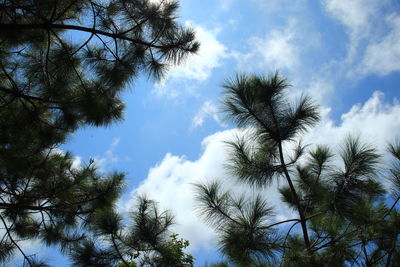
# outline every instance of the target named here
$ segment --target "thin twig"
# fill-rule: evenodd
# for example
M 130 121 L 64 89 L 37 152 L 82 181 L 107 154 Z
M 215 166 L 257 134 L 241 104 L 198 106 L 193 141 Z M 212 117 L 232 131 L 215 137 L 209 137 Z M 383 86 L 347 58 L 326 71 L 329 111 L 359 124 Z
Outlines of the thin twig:
M 30 266 L 33 266 L 29 258 L 23 251 L 16 241 L 13 238 L 10 232 L 10 230 L 5 221 L 3 217 L 0 214 L 0 218 L 6 230 L 8 236 L 11 241 L 17 248 L 23 256 Z

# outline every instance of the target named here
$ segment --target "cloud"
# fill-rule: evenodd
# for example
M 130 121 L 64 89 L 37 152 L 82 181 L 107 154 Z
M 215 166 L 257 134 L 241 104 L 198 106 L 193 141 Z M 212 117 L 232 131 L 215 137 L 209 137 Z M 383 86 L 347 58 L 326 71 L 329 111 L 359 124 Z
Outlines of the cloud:
M 250 71 L 256 69 L 263 69 L 267 66 L 269 70 L 282 69 L 290 70 L 292 71 L 298 67 L 300 60 L 300 50 L 296 43 L 298 43 L 294 21 L 292 21 L 284 28 L 279 28 L 274 30 L 269 34 L 264 37 L 253 37 L 248 40 L 248 53 L 233 52 L 233 55 L 239 63 L 239 69 Z
M 194 211 L 194 196 L 193 183 L 217 179 L 229 188 L 233 188 L 236 193 L 246 192 L 244 184 L 238 185 L 235 180 L 224 167 L 228 157 L 224 141 L 230 140 L 242 132 L 236 128 L 215 133 L 205 138 L 202 143 L 202 153 L 197 160 L 190 160 L 183 156 L 178 156 L 168 153 L 157 165 L 150 169 L 147 178 L 132 193 L 132 200 L 127 202 L 125 210 L 133 205 L 135 196 L 139 194 L 145 194 L 152 199 L 157 200 L 163 209 L 170 209 L 176 216 L 177 225 L 173 229 L 184 238 L 191 241 L 191 251 L 202 249 L 209 250 L 215 248 L 215 234 L 212 229 L 205 224 Z M 356 104 L 346 113 L 341 116 L 340 124 L 336 124 L 329 116 L 329 109 L 324 109 L 321 123 L 304 136 L 304 142 L 311 144 L 327 144 L 333 147 L 341 143 L 348 133 L 360 134 L 363 139 L 379 147 L 382 152 L 387 143 L 395 138 L 400 127 L 400 103 L 396 100 L 392 103 L 385 102 L 383 93 L 375 92 L 369 100 L 362 104 Z M 266 189 L 263 193 L 267 200 L 276 207 L 277 220 L 290 218 L 291 212 L 281 203 L 279 194 L 274 184 L 271 188 Z
M 79 156 L 74 156 L 73 162 L 72 164 L 72 168 L 75 169 L 79 169 L 82 165 L 82 158 Z
M 324 0 L 324 6 L 328 13 L 329 13 L 336 19 L 342 23 L 346 27 L 349 34 L 352 39 L 357 40 L 364 37 L 368 36 L 369 32 L 371 28 L 371 21 L 374 15 L 378 14 L 378 10 L 384 1 L 368 0 Z
M 399 64 L 400 56 L 400 50 L 399 46 L 400 38 L 400 16 L 394 13 L 390 8 L 390 1 L 386 0 L 381 1 L 371 0 L 350 0 L 346 1 L 336 0 L 324 0 L 324 7 L 329 14 L 343 24 L 349 37 L 347 56 L 344 61 L 338 62 L 338 66 L 342 65 L 345 72 L 352 78 L 359 79 L 370 74 L 387 75 L 394 71 L 400 70 Z
M 277 70 L 285 76 L 290 77 L 291 82 L 298 86 L 292 92 L 295 97 L 299 96 L 305 92 L 309 93 L 320 103 L 326 102 L 326 98 L 334 91 L 334 84 L 331 78 L 331 71 L 327 71 L 326 67 L 307 65 L 309 57 L 315 55 L 315 50 L 321 49 L 321 36 L 314 30 L 313 26 L 298 22 L 304 19 L 295 16 L 289 18 L 284 27 L 276 27 L 263 37 L 254 36 L 248 40 L 247 47 L 245 52 L 233 51 L 232 55 L 236 59 L 238 66 L 237 68 L 242 71 L 258 73 L 262 69 L 262 75 L 264 75 Z
M 223 11 L 228 11 L 230 10 L 232 6 L 235 1 L 236 0 L 220 0 L 219 3 L 219 8 Z
M 378 13 L 379 1 L 373 0 L 349 0 L 345 1 L 339 0 L 324 0 L 323 2 L 325 9 L 329 15 L 338 21 L 344 26 L 349 39 L 347 45 L 347 56 L 342 60 L 338 60 L 334 65 L 338 72 L 341 73 L 341 76 L 356 77 L 359 79 L 356 74 L 357 66 L 361 56 L 364 50 L 363 49 L 362 44 L 369 41 L 373 24 L 378 25 L 375 15 Z
M 109 148 L 103 155 L 94 157 L 94 162 L 98 168 L 99 167 L 100 169 L 104 169 L 108 164 L 113 163 L 119 162 L 121 159 L 117 156 L 114 153 L 114 152 L 116 148 L 119 144 L 120 140 L 120 138 L 116 137 L 112 140 L 112 142 Z
M 150 198 L 158 201 L 162 209 L 171 209 L 176 216 L 176 224 L 175 229 L 182 237 L 190 240 L 192 250 L 205 249 L 210 249 L 215 247 L 213 241 L 215 238 L 213 231 L 202 222 L 194 212 L 194 188 L 192 183 L 202 181 L 206 179 L 221 179 L 229 177 L 222 164 L 227 160 L 223 142 L 221 141 L 225 140 L 234 134 L 235 130 L 230 130 L 219 132 L 204 139 L 202 143 L 203 151 L 201 156 L 197 160 L 193 161 L 186 159 L 185 156 L 176 156 L 168 153 L 161 162 L 149 170 L 148 176 L 132 194 L 132 201 L 127 204 L 129 208 L 134 202 L 135 196 L 139 194 L 145 194 Z
M 72 169 L 78 169 L 82 167 L 82 158 L 79 156 L 73 156 L 72 160 Z M 66 151 L 63 150 L 58 148 L 52 148 L 50 152 L 50 154 L 58 154 L 64 156 L 66 152 Z
M 265 36 L 254 36 L 248 39 L 246 43 L 245 51 L 235 51 L 231 52 L 232 56 L 237 60 L 239 70 L 251 72 L 259 72 L 260 69 L 264 72 L 279 70 L 283 72 L 289 72 L 291 76 L 298 78 L 302 77 L 306 71 L 304 67 L 305 61 L 302 57 L 314 54 L 315 49 L 319 49 L 321 45 L 320 34 L 314 30 L 314 26 L 310 24 L 303 18 L 299 16 L 288 16 L 285 25 L 272 28 Z
M 281 13 L 286 14 L 289 12 L 297 11 L 306 5 L 306 1 L 304 0 L 267 0 L 269 1 L 261 0 L 251 0 L 251 2 L 254 2 L 258 7 L 263 9 L 263 13 L 264 12 L 268 14 L 276 14 Z
M 332 82 L 327 80 L 322 77 L 318 77 L 316 78 L 311 78 L 307 88 L 306 87 L 304 91 L 303 90 L 297 90 L 296 94 L 299 95 L 303 94 L 305 90 L 306 94 L 307 93 L 313 97 L 317 103 L 324 104 L 327 100 L 330 95 L 334 92 L 334 86 Z
M 361 71 L 365 73 L 375 73 L 379 75 L 386 75 L 394 71 L 399 71 L 400 69 L 400 26 L 400 16 L 391 15 L 386 18 L 388 25 L 390 25 L 391 30 L 381 41 L 371 44 L 367 47 L 365 55 L 361 65 Z
M 226 126 L 223 122 L 220 116 L 220 113 L 216 105 L 211 101 L 205 101 L 201 107 L 197 112 L 192 121 L 192 123 L 190 129 L 193 130 L 197 128 L 202 126 L 207 118 L 210 117 L 215 121 L 222 127 L 226 127 Z
M 194 196 L 195 192 L 193 184 L 214 181 L 220 181 L 226 190 L 227 188 L 236 195 L 240 195 L 247 192 L 245 195 L 253 195 L 257 191 L 238 184 L 235 178 L 231 176 L 225 167 L 228 158 L 225 141 L 232 140 L 242 133 L 237 129 L 223 131 L 218 132 L 205 138 L 202 142 L 203 151 L 200 157 L 196 160 L 192 161 L 185 158 L 185 156 L 176 156 L 168 153 L 159 164 L 150 169 L 147 178 L 131 194 L 131 198 L 121 210 L 129 210 L 129 208 L 134 207 L 135 200 L 137 195 L 144 195 L 157 201 L 161 209 L 166 209 L 171 210 L 176 217 L 176 224 L 173 228 L 173 231 L 179 233 L 181 237 L 190 240 L 190 251 L 207 250 L 215 250 L 216 243 L 216 236 L 214 230 L 205 223 L 195 211 L 196 204 L 194 200 Z M 280 212 L 276 215 L 278 220 L 287 219 L 291 214 L 278 200 L 280 196 L 275 187 L 272 187 L 262 192 Z
M 182 62 L 180 65 L 172 67 L 165 78 L 158 83 L 153 91 L 156 95 L 163 96 L 171 96 L 173 97 L 179 94 L 177 89 L 171 89 L 177 86 L 175 83 L 190 82 L 201 82 L 206 80 L 211 74 L 214 69 L 221 65 L 221 60 L 227 56 L 227 48 L 222 43 L 217 40 L 218 33 L 221 31 L 218 27 L 210 30 L 191 22 L 186 22 L 186 26 L 194 28 L 196 34 L 196 38 L 200 43 L 200 47 L 197 54 L 189 56 L 186 61 Z
M 315 144 L 324 143 L 334 147 L 340 144 L 347 134 L 359 135 L 362 139 L 371 144 L 377 146 L 381 153 L 384 153 L 387 144 L 399 136 L 398 130 L 400 127 L 400 105 L 399 101 L 395 99 L 391 104 L 384 101 L 384 93 L 377 91 L 363 104 L 356 104 L 346 113 L 341 116 L 340 125 L 335 125 L 334 121 L 329 118 L 329 113 L 330 109 L 324 109 L 322 119 L 319 125 L 305 136 L 306 143 Z

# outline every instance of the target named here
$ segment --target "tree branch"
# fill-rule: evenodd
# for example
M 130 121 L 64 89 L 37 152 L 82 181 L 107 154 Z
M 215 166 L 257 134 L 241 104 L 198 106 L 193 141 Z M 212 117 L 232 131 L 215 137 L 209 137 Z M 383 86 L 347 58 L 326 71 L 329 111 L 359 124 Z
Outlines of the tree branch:
M 24 252 L 18 244 L 12 237 L 11 232 L 10 234 L 10 229 L 7 225 L 3 217 L 0 214 L 0 218 L 5 228 L 8 237 L 11 241 L 17 248 L 23 256 L 30 266 L 33 266 L 29 258 Z
M 115 39 L 119 39 L 129 41 L 138 44 L 159 49 L 170 49 L 178 47 L 183 50 L 188 52 L 192 52 L 192 50 L 181 46 L 187 42 L 178 43 L 174 43 L 167 45 L 158 45 L 138 39 L 128 37 L 123 34 L 119 33 L 112 33 L 105 31 L 90 28 L 76 25 L 56 24 L 51 23 L 31 24 L 22 24 L 12 23 L 8 24 L 0 23 L 0 31 L 16 31 L 21 30 L 44 29 L 57 29 L 70 30 L 74 30 L 96 34 L 106 36 Z
M 115 241 L 115 239 L 114 234 L 111 234 L 111 239 L 114 247 L 119 257 L 126 266 L 127 267 L 129 267 L 129 263 L 125 260 L 120 251 Z

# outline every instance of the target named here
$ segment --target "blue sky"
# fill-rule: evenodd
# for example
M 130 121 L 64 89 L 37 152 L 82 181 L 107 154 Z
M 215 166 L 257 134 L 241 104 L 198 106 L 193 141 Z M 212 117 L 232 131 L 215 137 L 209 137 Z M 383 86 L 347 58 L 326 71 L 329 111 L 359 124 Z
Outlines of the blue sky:
M 126 104 L 125 120 L 105 128 L 85 128 L 75 133 L 61 149 L 70 151 L 77 157 L 76 163 L 88 162 L 93 157 L 102 171 L 124 171 L 127 176 L 127 190 L 119 204 L 120 211 L 128 211 L 133 203 L 132 199 L 138 194 L 144 193 L 160 202 L 161 208 L 170 209 L 176 216 L 177 225 L 172 229 L 191 242 L 190 251 L 197 259 L 197 266 L 202 266 L 207 258 L 216 259 L 216 245 L 214 233 L 193 212 L 193 193 L 191 182 L 219 179 L 235 187 L 235 183 L 223 167 L 226 151 L 222 142 L 238 131 L 228 122 L 224 121 L 220 112 L 221 86 L 224 80 L 238 72 L 268 74 L 277 70 L 291 82 L 289 97 L 294 99 L 304 93 L 311 95 L 321 106 L 322 120 L 317 127 L 304 136 L 305 143 L 327 143 L 334 148 L 350 131 L 361 135 L 365 140 L 371 142 L 383 151 L 386 142 L 397 138 L 400 127 L 400 72 L 400 5 L 397 1 L 383 0 L 270 0 L 208 0 L 202 1 L 180 0 L 180 22 L 194 28 L 201 45 L 198 55 L 188 58 L 184 65 L 172 68 L 162 81 L 154 81 L 143 74 L 128 87 L 122 96 Z M 264 196 L 276 206 L 278 219 L 290 216 L 281 205 L 276 190 L 267 189 Z

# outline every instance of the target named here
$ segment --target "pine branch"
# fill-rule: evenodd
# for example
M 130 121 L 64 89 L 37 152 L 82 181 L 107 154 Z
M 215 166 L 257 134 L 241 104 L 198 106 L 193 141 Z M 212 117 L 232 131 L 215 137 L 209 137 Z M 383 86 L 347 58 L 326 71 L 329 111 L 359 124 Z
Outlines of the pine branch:
M 383 219 L 389 215 L 395 207 L 399 201 L 400 200 L 400 196 L 397 197 L 397 198 L 390 208 L 383 217 Z
M 0 31 L 13 31 L 26 30 L 43 29 L 50 30 L 54 29 L 73 30 L 85 32 L 109 37 L 115 39 L 125 40 L 136 44 L 159 49 L 172 49 L 178 47 L 182 50 L 186 52 L 194 52 L 194 47 L 185 48 L 185 46 L 187 43 L 185 39 L 181 42 L 173 43 L 166 45 L 158 45 L 151 42 L 147 42 L 139 39 L 132 38 L 120 33 L 112 33 L 105 31 L 100 30 L 77 25 L 59 24 L 49 23 L 29 24 L 5 23 L 0 23 Z
M 35 100 L 40 101 L 46 103 L 55 104 L 59 104 L 59 102 L 53 101 L 35 96 L 29 95 L 23 93 L 19 90 L 13 90 L 0 86 L 0 91 L 2 91 L 6 93 L 14 95 L 14 96 L 23 98 L 27 100 Z
M 127 267 L 129 267 L 129 263 L 125 260 L 120 251 L 118 247 L 118 246 L 115 241 L 115 237 L 114 234 L 111 234 L 111 237 L 112 243 L 114 247 L 116 252 L 117 252 L 118 256 L 126 266 Z
M 268 229 L 274 227 L 274 226 L 290 222 L 301 222 L 301 220 L 299 219 L 287 219 L 289 220 L 280 221 L 267 226 L 262 226 L 257 228 L 262 229 Z
M 13 238 L 11 232 L 10 234 L 11 229 L 7 226 L 7 224 L 2 216 L 0 214 L 0 219 L 2 222 L 5 228 L 7 235 L 10 240 L 17 248 L 23 256 L 26 261 L 28 262 L 29 266 L 33 267 L 32 266 L 34 265 L 31 262 L 31 261 L 27 255 L 24 252 L 18 244 Z
M 309 252 L 310 254 L 311 252 L 310 241 L 308 236 L 308 232 L 306 223 L 306 219 L 302 208 L 296 191 L 289 174 L 285 165 L 285 162 L 283 156 L 283 151 L 281 142 L 279 142 L 278 145 L 279 149 L 279 153 L 281 164 L 283 168 L 284 173 L 290 188 L 294 197 L 294 198 L 300 218 L 300 221 L 302 228 L 303 233 L 304 241 Z

